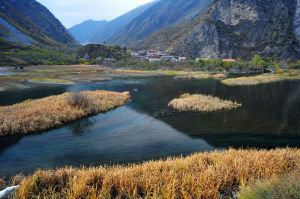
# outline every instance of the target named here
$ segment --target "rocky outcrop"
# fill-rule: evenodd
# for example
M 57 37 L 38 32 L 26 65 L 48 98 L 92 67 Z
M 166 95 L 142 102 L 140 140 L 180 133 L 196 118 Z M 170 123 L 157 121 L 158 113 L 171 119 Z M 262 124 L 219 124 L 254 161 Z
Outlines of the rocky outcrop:
M 87 45 L 82 47 L 78 50 L 77 55 L 78 58 L 100 59 L 110 58 L 111 59 L 119 60 L 127 56 L 126 49 L 122 48 L 118 46 L 108 46 L 97 44 L 89 44 Z
M 296 10 L 294 18 L 294 33 L 295 33 L 298 44 L 298 48 L 297 49 L 300 54 L 300 0 L 295 0 L 297 1 Z
M 10 197 L 13 193 L 15 190 L 19 188 L 19 186 L 11 186 L 13 187 L 9 187 L 1 191 L 0 192 L 0 199 L 6 199 L 10 198 Z
M 163 48 L 174 54 L 179 54 L 189 56 L 211 58 L 244 58 L 253 56 L 259 54 L 267 57 L 290 58 L 298 59 L 300 55 L 297 51 L 299 44 L 297 41 L 297 32 L 299 29 L 299 7 L 297 7 L 297 1 L 291 0 L 217 0 L 197 16 L 191 21 L 179 27 L 164 29 L 155 33 L 148 38 L 131 45 L 146 48 Z

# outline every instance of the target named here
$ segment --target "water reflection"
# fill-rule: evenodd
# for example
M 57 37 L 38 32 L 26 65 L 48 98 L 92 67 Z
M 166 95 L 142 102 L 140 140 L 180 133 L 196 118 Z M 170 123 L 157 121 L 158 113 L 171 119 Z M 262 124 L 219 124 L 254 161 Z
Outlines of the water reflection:
M 0 175 L 12 175 L 18 172 L 31 172 L 38 168 L 54 168 L 69 165 L 79 166 L 84 165 L 92 165 L 139 162 L 146 160 L 163 158 L 169 156 L 187 155 L 194 152 L 234 147 L 238 148 L 243 147 L 270 148 L 291 146 L 292 147 L 300 147 L 300 94 L 300 81 L 283 82 L 254 86 L 228 87 L 213 79 L 193 80 L 174 79 L 173 77 L 144 77 L 140 78 L 119 79 L 106 82 L 68 86 L 34 88 L 19 95 L 19 91 L 11 92 L 6 92 L 6 96 L 0 93 L 0 104 L 7 104 L 29 98 L 43 97 L 54 93 L 58 94 L 66 91 L 79 90 L 97 90 L 130 91 L 132 99 L 127 105 L 107 113 L 76 121 L 63 128 L 52 130 L 39 135 L 13 138 L 0 138 Z M 191 112 L 183 113 L 175 112 L 167 107 L 168 102 L 184 93 L 196 93 L 209 94 L 242 103 L 243 107 L 239 109 L 228 111 L 220 111 L 212 113 L 195 113 Z
M 73 135 L 78 136 L 82 136 L 86 133 L 84 132 L 90 131 L 90 130 L 95 123 L 96 121 L 89 118 L 84 118 L 73 122 L 72 123 L 67 125 L 66 128 L 71 131 Z
M 201 139 L 192 139 L 179 132 L 162 122 L 152 118 L 143 115 L 125 106 L 104 114 L 100 114 L 91 118 L 94 122 L 85 133 L 80 136 L 74 135 L 74 130 L 67 127 L 50 131 L 39 135 L 21 138 L 18 143 L 3 150 L 0 155 L 0 175 L 12 175 L 21 172 L 25 173 L 32 172 L 38 168 L 52 168 L 63 167 L 66 165 L 78 166 L 83 165 L 89 166 L 90 165 L 96 166 L 102 164 L 124 164 L 143 161 L 147 160 L 164 158 L 169 156 L 186 155 L 198 151 L 207 151 L 216 149 Z

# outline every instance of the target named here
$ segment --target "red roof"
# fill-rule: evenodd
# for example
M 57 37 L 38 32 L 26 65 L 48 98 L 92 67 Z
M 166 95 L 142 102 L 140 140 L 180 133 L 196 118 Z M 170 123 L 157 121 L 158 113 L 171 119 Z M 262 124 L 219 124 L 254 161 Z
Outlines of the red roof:
M 222 59 L 222 61 L 227 62 L 236 62 L 236 60 L 234 59 Z
M 169 54 L 163 53 L 158 53 L 159 56 L 167 56 Z

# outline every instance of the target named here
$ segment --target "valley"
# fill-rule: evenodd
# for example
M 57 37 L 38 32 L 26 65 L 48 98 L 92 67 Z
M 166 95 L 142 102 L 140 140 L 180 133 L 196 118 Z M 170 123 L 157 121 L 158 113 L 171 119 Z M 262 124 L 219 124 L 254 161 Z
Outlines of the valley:
M 200 199 L 261 199 L 265 198 L 280 199 L 284 198 L 298 199 L 300 195 L 299 185 L 300 161 L 300 50 L 299 35 L 300 5 L 299 0 L 185 0 L 123 1 L 87 1 L 1 0 L 0 5 L 0 199 L 63 198 L 90 199 L 104 198 L 113 199 L 187 198 Z

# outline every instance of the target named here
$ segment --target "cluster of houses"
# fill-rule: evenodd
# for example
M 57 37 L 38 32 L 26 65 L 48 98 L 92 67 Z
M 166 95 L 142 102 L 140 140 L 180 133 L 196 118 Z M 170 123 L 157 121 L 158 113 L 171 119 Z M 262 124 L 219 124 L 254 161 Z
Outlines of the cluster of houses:
M 162 50 L 156 51 L 152 50 L 149 50 L 145 51 L 137 51 L 131 52 L 131 56 L 136 57 L 142 60 L 149 60 L 150 62 L 154 62 L 158 61 L 167 60 L 178 62 L 179 61 L 187 61 L 187 59 L 186 57 L 174 56 L 170 55 L 164 51 Z M 236 60 L 234 59 L 222 59 L 223 62 L 236 62 Z M 202 58 L 197 58 L 196 61 L 197 62 L 201 60 L 205 60 L 207 61 L 210 59 Z
M 162 51 L 146 50 L 148 51 L 143 51 L 131 52 L 131 56 L 136 57 L 142 60 L 149 60 L 151 62 L 161 61 L 164 60 L 179 61 L 186 61 L 187 59 L 186 57 L 174 56 L 170 55 L 164 51 L 160 50 Z

